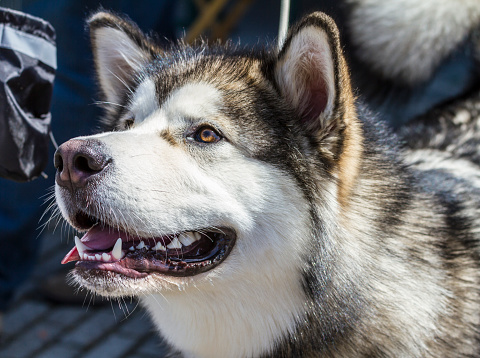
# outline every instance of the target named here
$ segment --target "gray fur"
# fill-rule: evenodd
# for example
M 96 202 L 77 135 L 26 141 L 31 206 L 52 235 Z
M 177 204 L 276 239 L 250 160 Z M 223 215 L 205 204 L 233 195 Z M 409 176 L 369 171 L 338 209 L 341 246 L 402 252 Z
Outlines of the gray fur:
M 465 42 L 472 40 L 471 36 L 474 31 L 480 29 L 480 3 L 475 0 L 466 0 L 462 1 L 450 0 L 443 1 L 427 0 L 419 2 L 414 0 L 397 0 L 393 1 L 373 0 L 346 0 L 348 7 L 348 25 L 350 32 L 350 36 L 355 48 L 356 55 L 384 78 L 392 80 L 409 85 L 415 85 L 430 78 L 440 63 Z

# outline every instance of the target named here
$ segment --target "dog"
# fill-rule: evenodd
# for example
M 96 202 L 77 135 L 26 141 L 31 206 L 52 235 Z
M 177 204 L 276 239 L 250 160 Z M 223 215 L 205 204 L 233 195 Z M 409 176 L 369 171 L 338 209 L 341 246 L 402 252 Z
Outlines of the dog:
M 434 119 L 425 117 L 404 128 L 402 134 L 394 134 L 354 97 L 335 21 L 322 13 L 312 13 L 291 28 L 280 50 L 250 51 L 231 46 L 212 45 L 159 47 L 127 19 L 102 10 L 88 19 L 99 85 L 106 108 L 104 133 L 70 139 L 59 147 L 54 158 L 56 173 L 55 195 L 59 210 L 70 225 L 84 234 L 62 262 L 78 261 L 72 274 L 78 285 L 106 297 L 138 296 L 165 341 L 186 357 L 475 357 L 480 353 L 480 186 L 478 112 L 479 94 L 459 99 Z

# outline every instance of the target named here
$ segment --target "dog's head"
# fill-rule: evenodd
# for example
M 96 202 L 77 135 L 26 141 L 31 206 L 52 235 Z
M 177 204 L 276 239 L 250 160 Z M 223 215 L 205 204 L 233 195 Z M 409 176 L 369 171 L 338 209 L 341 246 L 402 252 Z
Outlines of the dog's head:
M 72 139 L 61 146 L 55 155 L 57 203 L 65 219 L 77 230 L 85 233 L 63 262 L 76 261 L 75 277 L 80 284 L 103 295 L 134 295 L 167 289 L 179 285 L 200 287 L 230 282 L 241 287 L 243 282 L 256 282 L 261 285 L 301 286 L 301 273 L 311 247 L 320 210 L 335 212 L 349 194 L 351 178 L 355 175 L 358 151 L 353 139 L 357 131 L 352 108 L 352 96 L 335 26 L 332 20 L 323 14 L 316 13 L 305 18 L 291 30 L 282 49 L 256 54 L 230 47 L 176 45 L 169 49 L 159 48 L 132 23 L 110 13 L 100 12 L 90 18 L 89 23 L 97 74 L 106 110 L 105 122 L 109 130 L 100 134 Z

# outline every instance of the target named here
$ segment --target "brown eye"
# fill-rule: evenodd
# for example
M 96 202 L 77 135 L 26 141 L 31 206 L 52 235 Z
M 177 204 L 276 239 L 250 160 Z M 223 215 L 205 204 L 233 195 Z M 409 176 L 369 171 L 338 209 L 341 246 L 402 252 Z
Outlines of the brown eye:
M 195 142 L 196 141 L 202 143 L 215 143 L 221 140 L 222 138 L 213 128 L 209 127 L 201 127 L 194 135 Z

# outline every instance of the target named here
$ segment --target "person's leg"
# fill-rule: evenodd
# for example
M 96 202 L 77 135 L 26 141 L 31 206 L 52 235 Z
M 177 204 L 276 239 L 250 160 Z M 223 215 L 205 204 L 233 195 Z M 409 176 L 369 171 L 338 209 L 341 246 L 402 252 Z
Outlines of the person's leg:
M 37 230 L 39 226 L 38 222 L 45 207 L 41 205 L 43 201 L 40 197 L 45 193 L 49 183 L 44 178 L 39 178 L 33 182 L 27 183 L 17 183 L 0 178 L 0 303 L 0 311 L 5 311 L 13 296 L 16 288 L 22 284 L 32 271 L 40 242 L 37 238 L 39 231 Z

